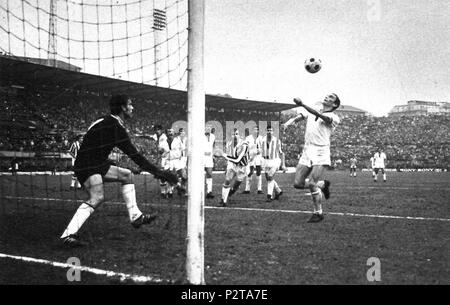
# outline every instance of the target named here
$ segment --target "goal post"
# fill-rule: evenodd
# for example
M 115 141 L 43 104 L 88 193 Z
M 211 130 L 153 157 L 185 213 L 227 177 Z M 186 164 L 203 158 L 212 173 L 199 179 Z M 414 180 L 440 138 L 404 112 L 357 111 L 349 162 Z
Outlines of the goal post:
M 203 55 L 204 51 L 204 22 L 205 0 L 188 0 L 188 7 L 189 21 L 188 30 L 188 132 L 188 196 L 187 219 L 187 241 L 186 272 L 188 283 L 198 285 L 205 284 L 204 275 L 204 168 L 203 160 L 204 154 L 205 104 Z

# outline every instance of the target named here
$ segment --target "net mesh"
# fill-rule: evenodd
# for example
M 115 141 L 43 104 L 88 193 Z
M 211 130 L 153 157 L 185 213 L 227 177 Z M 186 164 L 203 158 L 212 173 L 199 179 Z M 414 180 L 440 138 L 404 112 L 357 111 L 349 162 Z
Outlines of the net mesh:
M 0 6 L 0 18 L 7 22 L 0 24 L 0 50 L 6 54 L 47 60 L 48 64 L 57 67 L 68 63 L 68 68 L 88 73 L 159 86 L 178 89 L 186 89 L 187 45 L 187 0 L 143 0 L 139 1 L 113 0 L 48 1 L 28 0 L 19 1 L 3 0 Z
M 129 93 L 135 84 L 155 85 L 162 89 L 152 93 L 133 95 L 133 102 L 136 112 L 132 120 L 126 125 L 134 145 L 149 161 L 161 165 L 157 141 L 150 137 L 158 123 L 168 127 L 169 117 L 178 114 L 166 110 L 174 106 L 166 104 L 173 92 L 164 88 L 187 90 L 187 0 L 90 0 L 76 1 L 0 0 L 0 59 L 4 68 L 24 61 L 42 66 L 50 66 L 50 70 L 33 67 L 29 75 L 20 75 L 19 68 L 11 68 L 12 73 L 2 73 L 0 85 L 1 110 L 0 147 L 1 154 L 0 163 L 0 245 L 4 253 L 50 260 L 56 262 L 65 262 L 71 256 L 79 257 L 81 265 L 130 274 L 149 275 L 158 283 L 173 283 L 183 279 L 185 256 L 186 198 L 174 192 L 173 198 L 160 197 L 160 182 L 147 173 L 139 171 L 139 167 L 118 149 L 108 157 L 114 165 L 130 169 L 137 174 L 134 180 L 138 205 L 143 213 L 156 212 L 159 216 L 153 224 L 143 230 L 136 230 L 131 226 L 119 183 L 105 184 L 104 191 L 106 200 L 81 228 L 80 233 L 88 247 L 83 251 L 68 252 L 61 245 L 59 238 L 79 206 L 88 199 L 88 193 L 73 180 L 73 160 L 69 150 L 77 136 L 86 132 L 91 124 L 101 116 L 109 113 L 109 101 L 112 93 Z M 23 267 L 14 271 L 15 277 L 27 282 L 34 267 Z M 61 276 L 42 280 L 49 283 L 68 282 L 61 270 Z M 179 109 L 178 119 L 185 119 L 185 110 Z M 125 82 L 110 84 L 104 77 Z M 13 264 L 7 264 L 3 267 L 12 272 Z M 61 77 L 67 77 L 66 82 L 61 82 Z

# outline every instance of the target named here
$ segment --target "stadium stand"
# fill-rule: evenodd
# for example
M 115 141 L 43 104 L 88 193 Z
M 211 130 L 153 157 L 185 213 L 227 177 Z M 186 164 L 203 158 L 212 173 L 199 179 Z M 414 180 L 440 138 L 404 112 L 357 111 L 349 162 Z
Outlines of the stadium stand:
M 129 126 L 131 134 L 137 135 L 134 140 L 139 150 L 151 160 L 156 160 L 157 153 L 154 141 L 140 135 L 153 133 L 153 126 L 160 124 L 168 129 L 170 123 L 180 120 L 186 120 L 186 94 L 182 91 L 161 88 L 100 77 L 96 77 L 78 72 L 62 70 L 14 60 L 2 57 L 0 61 L 3 71 L 0 86 L 0 113 L 1 117 L 0 152 L 14 152 L 42 154 L 51 153 L 66 153 L 71 140 L 75 135 L 85 132 L 91 122 L 107 111 L 108 98 L 116 90 L 127 91 L 133 98 L 136 110 L 134 120 Z M 373 117 L 365 115 L 342 115 L 342 121 L 332 139 L 332 158 L 337 168 L 347 165 L 350 158 L 355 155 L 359 160 L 359 166 L 369 168 L 369 160 L 377 148 L 382 148 L 388 156 L 388 168 L 448 168 L 450 163 L 450 115 L 391 117 Z M 281 113 L 281 111 L 291 109 L 294 105 L 260 102 L 207 95 L 206 121 L 215 120 L 225 125 L 225 121 L 266 121 L 277 120 L 286 121 L 293 115 L 292 111 Z M 283 148 L 286 154 L 286 166 L 295 166 L 301 152 L 304 134 L 304 123 L 299 123 L 282 134 Z M 48 168 L 50 165 L 40 159 L 22 158 L 21 168 L 29 170 Z M 133 167 L 133 163 L 123 156 L 114 160 L 124 166 Z M 10 165 L 10 157 L 1 158 L 0 165 L 3 171 Z M 217 169 L 224 169 L 225 162 L 216 164 Z M 67 86 L 76 79 L 78 86 Z M 7 73 L 12 69 L 24 73 Z

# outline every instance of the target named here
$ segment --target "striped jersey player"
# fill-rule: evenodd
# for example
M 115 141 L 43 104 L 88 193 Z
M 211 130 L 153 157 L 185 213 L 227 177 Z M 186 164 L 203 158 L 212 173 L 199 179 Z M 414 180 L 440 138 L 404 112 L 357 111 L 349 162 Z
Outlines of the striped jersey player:
M 226 206 L 228 197 L 235 193 L 238 189 L 244 178 L 246 177 L 247 169 L 250 160 L 249 147 L 249 143 L 239 137 L 239 132 L 235 127 L 233 134 L 232 139 L 227 143 L 226 148 L 227 153 L 223 153 L 222 157 L 223 157 L 228 161 L 227 166 L 224 184 L 223 185 L 222 192 L 221 205 Z M 234 178 L 234 182 L 231 187 L 231 183 Z
M 213 183 L 212 176 L 213 167 L 214 167 L 213 153 L 215 146 L 215 136 L 212 132 L 212 128 L 208 125 L 205 130 L 204 160 L 204 164 L 206 175 L 206 191 L 207 193 L 206 198 L 210 199 L 215 197 L 212 192 L 212 187 Z
M 282 195 L 282 191 L 278 184 L 275 180 L 274 177 L 281 164 L 281 159 L 280 157 L 282 153 L 281 145 L 281 141 L 273 135 L 273 128 L 269 125 L 267 128 L 267 134 L 263 138 L 261 142 L 262 155 L 264 159 L 264 166 L 265 175 L 267 183 L 267 202 L 271 202 L 274 198 L 278 200 L 280 195 Z M 273 197 L 273 194 L 275 189 L 275 193 Z
M 78 135 L 75 139 L 75 141 L 71 144 L 69 149 L 69 153 L 72 159 L 72 167 L 75 165 L 75 161 L 78 154 L 78 152 L 80 149 L 80 142 L 82 138 L 82 135 Z M 71 189 L 74 188 L 80 189 L 81 188 L 81 184 L 80 183 L 74 174 L 73 174 L 71 178 L 71 183 L 70 187 Z
M 257 186 L 257 194 L 263 194 L 262 189 L 262 177 L 261 175 L 263 159 L 261 153 L 261 145 L 262 137 L 259 133 L 259 127 L 255 126 L 253 130 L 253 134 L 246 137 L 246 141 L 249 143 L 250 157 L 249 167 L 248 174 L 246 178 L 246 182 L 244 194 L 249 194 L 250 192 L 251 185 L 253 174 L 256 168 Z

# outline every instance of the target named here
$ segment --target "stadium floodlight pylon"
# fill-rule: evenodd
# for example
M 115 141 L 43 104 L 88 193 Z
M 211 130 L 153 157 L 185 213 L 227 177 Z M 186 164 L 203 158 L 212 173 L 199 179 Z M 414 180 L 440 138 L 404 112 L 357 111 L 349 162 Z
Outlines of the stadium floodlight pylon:
M 187 245 L 186 268 L 187 279 L 190 284 L 205 284 L 204 275 L 204 166 L 203 162 L 204 154 L 205 104 L 203 61 L 204 43 L 204 13 L 205 7 L 204 0 L 189 0 L 188 5 L 189 18 L 188 37 L 188 147 L 188 156 L 189 160 L 188 171 L 188 201 L 187 224 Z

